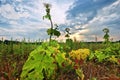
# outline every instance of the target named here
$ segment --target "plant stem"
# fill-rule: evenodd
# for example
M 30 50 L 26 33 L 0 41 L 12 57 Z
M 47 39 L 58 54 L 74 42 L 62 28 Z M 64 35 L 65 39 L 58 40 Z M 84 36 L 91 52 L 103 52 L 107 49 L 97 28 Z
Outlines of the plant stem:
M 51 29 L 52 31 L 53 29 L 53 23 L 51 18 L 50 17 Z M 52 35 L 52 33 L 50 36 L 50 40 L 48 41 L 51 41 Z

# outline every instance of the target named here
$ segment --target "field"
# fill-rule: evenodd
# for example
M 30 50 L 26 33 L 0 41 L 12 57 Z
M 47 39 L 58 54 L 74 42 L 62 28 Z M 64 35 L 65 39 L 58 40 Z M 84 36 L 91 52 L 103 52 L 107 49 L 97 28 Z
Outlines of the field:
M 120 0 L 81 0 L 23 0 L 2 0 L 0 3 L 0 34 L 0 80 L 120 80 L 120 26 L 119 28 L 120 22 Z M 23 36 L 25 38 L 22 40 Z M 11 41 L 10 39 L 11 36 Z
M 120 43 L 118 42 L 110 42 L 106 44 L 107 43 L 99 42 L 78 42 L 76 41 L 72 42 L 69 40 L 65 43 L 59 42 L 59 43 L 56 41 L 37 43 L 17 42 L 10 42 L 6 43 L 1 41 L 0 46 L 0 80 L 120 80 Z

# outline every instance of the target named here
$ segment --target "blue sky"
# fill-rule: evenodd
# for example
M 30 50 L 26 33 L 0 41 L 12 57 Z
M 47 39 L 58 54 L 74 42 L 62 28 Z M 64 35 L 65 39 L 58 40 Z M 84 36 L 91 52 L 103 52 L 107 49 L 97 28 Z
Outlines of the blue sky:
M 75 38 L 78 40 L 89 41 L 93 41 L 95 40 L 95 36 L 97 37 L 99 41 L 103 40 L 104 33 L 103 33 L 102 29 L 107 28 L 109 28 L 110 32 L 109 34 L 111 39 L 112 37 L 114 41 L 119 40 L 120 40 L 120 9 L 120 0 L 0 0 L 0 38 L 9 39 L 11 39 L 11 37 L 14 39 L 21 40 L 24 38 L 34 40 L 44 39 L 48 39 L 49 37 L 46 32 L 47 29 L 50 28 L 50 24 L 48 20 L 43 20 L 42 18 L 46 13 L 45 14 L 45 9 L 43 3 L 49 3 L 52 5 L 51 10 L 51 14 L 54 24 L 58 24 L 59 26 L 59 31 L 60 29 L 62 35 L 58 38 L 55 39 L 61 40 L 65 40 L 65 33 L 64 31 L 66 27 L 70 28 L 72 35 L 71 33 L 71 38 L 77 37 Z

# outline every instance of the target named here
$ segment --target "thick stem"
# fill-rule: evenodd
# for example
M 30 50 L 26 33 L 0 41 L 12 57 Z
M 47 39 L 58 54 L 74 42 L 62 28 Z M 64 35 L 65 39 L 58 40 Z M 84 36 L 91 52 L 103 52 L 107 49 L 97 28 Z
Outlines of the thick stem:
M 51 29 L 52 31 L 53 29 L 53 23 L 51 18 L 50 17 Z M 52 33 L 50 36 L 50 40 L 48 41 L 51 41 L 52 35 Z

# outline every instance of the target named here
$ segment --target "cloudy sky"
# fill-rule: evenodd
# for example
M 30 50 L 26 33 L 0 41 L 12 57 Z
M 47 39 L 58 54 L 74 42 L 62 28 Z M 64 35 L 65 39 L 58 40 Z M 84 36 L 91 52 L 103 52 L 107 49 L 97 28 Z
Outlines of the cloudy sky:
M 119 40 L 120 40 L 120 0 L 0 0 L 0 38 L 9 39 L 11 39 L 11 36 L 14 40 L 16 39 L 21 40 L 24 38 L 33 40 L 44 39 L 48 39 L 49 37 L 46 32 L 47 29 L 50 28 L 50 24 L 48 20 L 43 20 L 43 16 L 46 14 L 44 5 L 42 4 L 45 3 L 49 3 L 52 5 L 51 9 L 51 13 L 52 19 L 54 24 L 58 24 L 60 30 L 62 35 L 58 38 L 56 39 L 63 40 L 65 39 L 65 28 L 70 28 L 72 35 L 71 33 L 71 38 L 77 37 L 75 38 L 78 40 L 91 41 L 95 41 L 95 35 L 99 41 L 103 40 L 103 38 L 104 34 L 102 30 L 105 28 L 109 28 L 110 32 L 109 34 L 111 39 L 112 37 L 114 41 Z

